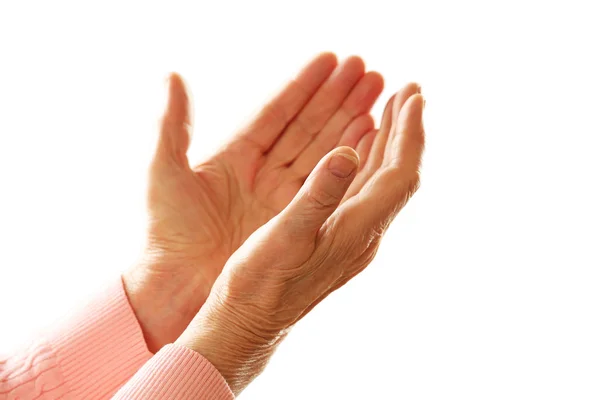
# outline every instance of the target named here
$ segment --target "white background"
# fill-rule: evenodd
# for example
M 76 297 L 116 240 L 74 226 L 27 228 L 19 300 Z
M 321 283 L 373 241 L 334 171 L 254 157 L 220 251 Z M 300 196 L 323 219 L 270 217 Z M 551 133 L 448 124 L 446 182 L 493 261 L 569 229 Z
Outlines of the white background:
M 393 226 L 372 266 L 301 321 L 274 357 L 266 372 L 241 395 L 245 399 L 367 398 L 422 399 L 594 399 L 600 398 L 600 216 L 599 27 L 594 2 L 471 2 L 384 1 L 172 2 L 36 2 L 1 0 L 0 13 L 0 349 L 7 351 L 114 278 L 136 259 L 143 236 L 145 171 L 156 137 L 156 124 L 163 99 L 163 79 L 169 71 L 178 71 L 186 78 L 194 95 L 196 130 L 190 158 L 197 161 L 233 133 L 285 80 L 318 51 L 333 50 L 342 58 L 355 53 L 386 77 L 386 90 L 373 111 L 379 118 L 387 97 L 409 80 L 421 82 L 426 100 L 427 149 L 421 189 Z

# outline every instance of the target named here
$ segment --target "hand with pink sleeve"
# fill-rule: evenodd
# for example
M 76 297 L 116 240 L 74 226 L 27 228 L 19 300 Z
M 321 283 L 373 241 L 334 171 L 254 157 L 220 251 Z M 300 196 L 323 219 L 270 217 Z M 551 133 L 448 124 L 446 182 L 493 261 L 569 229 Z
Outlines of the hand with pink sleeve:
M 191 134 L 191 107 L 187 91 L 181 78 L 173 73 L 168 82 L 168 103 L 160 125 L 160 135 L 150 167 L 147 206 L 149 220 L 145 248 L 139 261 L 116 282 L 70 318 L 39 338 L 39 342 L 25 351 L 0 359 L 0 399 L 108 398 L 120 389 L 117 398 L 185 398 L 191 393 L 200 396 L 228 398 L 231 393 L 214 367 L 197 353 L 180 346 L 166 346 L 178 338 L 204 303 L 216 279 L 226 262 L 250 234 L 286 207 L 316 164 L 327 152 L 337 146 L 364 146 L 372 141 L 374 124 L 370 110 L 383 89 L 383 79 L 377 72 L 365 72 L 364 62 L 359 57 L 351 57 L 340 63 L 332 53 L 324 53 L 313 59 L 244 127 L 211 157 L 194 166 L 190 165 L 187 155 Z M 193 373 L 196 379 L 176 380 Z M 200 135 L 223 134 L 201 130 Z
M 295 323 L 328 295 L 359 273 L 372 261 L 387 227 L 419 186 L 419 167 L 424 145 L 424 132 L 422 122 L 423 99 L 416 84 L 411 84 L 394 96 L 387 105 L 380 129 L 354 150 L 348 147 L 339 147 L 327 154 L 315 168 L 293 200 L 277 215 L 251 235 L 227 262 L 203 307 L 176 343 L 198 352 L 218 369 L 237 396 L 263 369 L 278 345 Z

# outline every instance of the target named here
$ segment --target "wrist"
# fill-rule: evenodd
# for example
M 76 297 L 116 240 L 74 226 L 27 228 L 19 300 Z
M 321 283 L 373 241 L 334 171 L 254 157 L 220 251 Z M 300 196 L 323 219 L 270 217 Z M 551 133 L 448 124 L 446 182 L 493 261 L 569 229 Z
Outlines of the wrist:
M 259 326 L 256 322 L 244 316 L 245 314 L 230 310 L 224 302 L 213 301 L 211 297 L 192 322 L 175 343 L 188 348 L 200 354 L 212 364 L 220 373 L 226 381 L 236 396 L 262 372 L 277 346 L 284 337 L 286 332 L 278 331 L 271 331 Z
M 208 296 L 211 286 L 208 279 L 206 279 L 199 274 L 192 275 L 180 273 L 186 264 L 180 263 L 181 268 L 173 264 L 169 265 L 142 260 L 122 275 L 124 287 L 132 308 L 141 327 L 149 350 L 154 353 L 167 344 L 172 343 L 179 337 L 201 307 Z M 188 263 L 187 270 L 191 267 L 198 270 L 198 263 L 190 267 Z

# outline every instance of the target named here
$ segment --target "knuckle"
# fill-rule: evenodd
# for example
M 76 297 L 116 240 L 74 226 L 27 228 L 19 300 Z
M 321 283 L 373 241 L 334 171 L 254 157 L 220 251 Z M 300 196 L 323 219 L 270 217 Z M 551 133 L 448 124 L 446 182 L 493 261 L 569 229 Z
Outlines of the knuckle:
M 311 189 L 306 195 L 309 202 L 314 209 L 321 210 L 329 210 L 332 208 L 336 207 L 340 200 L 339 197 L 323 189 Z
M 297 126 L 303 137 L 314 138 L 321 130 L 315 127 L 320 126 L 320 121 L 317 116 L 307 115 L 302 115 L 295 120 Z
M 277 103 L 271 103 L 266 106 L 264 110 L 266 114 L 267 114 L 278 123 L 285 126 L 289 120 L 289 116 L 286 111 L 284 107 Z

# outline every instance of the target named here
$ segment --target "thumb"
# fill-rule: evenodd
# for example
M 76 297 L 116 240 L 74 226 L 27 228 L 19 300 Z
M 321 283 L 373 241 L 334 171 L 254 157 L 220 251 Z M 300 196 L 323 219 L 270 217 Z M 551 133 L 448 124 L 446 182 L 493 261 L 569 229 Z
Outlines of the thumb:
M 170 163 L 175 162 L 178 166 L 185 167 L 189 167 L 187 155 L 192 133 L 190 100 L 188 94 L 184 81 L 178 74 L 172 73 L 167 80 L 167 105 L 160 123 L 160 129 L 158 142 L 153 163 L 158 164 Z
M 280 215 L 277 222 L 286 226 L 288 230 L 299 237 L 314 237 L 324 223 L 337 208 L 356 175 L 359 161 L 356 153 L 351 147 L 340 147 L 333 150 L 324 157 L 314 169 L 307 179 L 297 195 Z

